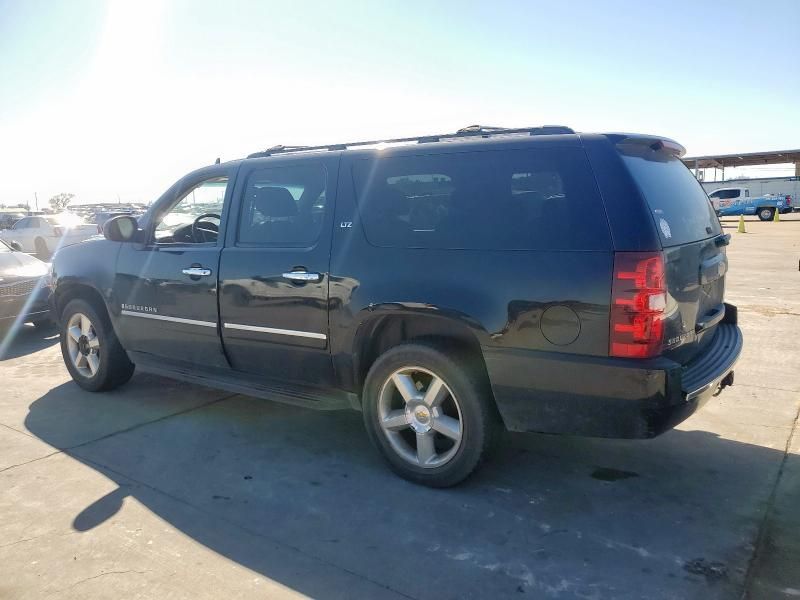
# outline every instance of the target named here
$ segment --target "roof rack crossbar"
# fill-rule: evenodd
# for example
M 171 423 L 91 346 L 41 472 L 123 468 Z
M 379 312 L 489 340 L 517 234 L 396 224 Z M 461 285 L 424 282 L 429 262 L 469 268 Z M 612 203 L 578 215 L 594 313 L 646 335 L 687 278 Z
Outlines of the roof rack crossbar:
M 470 137 L 480 137 L 487 138 L 494 135 L 527 134 L 532 136 L 539 135 L 575 134 L 570 127 L 556 125 L 522 128 L 505 128 L 473 125 L 459 130 L 455 133 L 429 135 L 400 138 L 382 139 L 333 144 L 313 146 L 274 146 L 265 150 L 248 155 L 247 158 L 257 158 L 287 153 L 322 150 L 334 151 L 343 150 L 354 147 L 375 146 L 383 144 L 420 143 L 438 142 L 443 140 Z

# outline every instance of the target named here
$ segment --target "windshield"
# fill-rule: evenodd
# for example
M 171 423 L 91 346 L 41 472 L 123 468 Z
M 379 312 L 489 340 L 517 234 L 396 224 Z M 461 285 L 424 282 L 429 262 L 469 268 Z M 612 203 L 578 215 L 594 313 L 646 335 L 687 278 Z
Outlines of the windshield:
M 721 233 L 721 226 L 712 206 L 700 184 L 679 158 L 661 151 L 656 151 L 646 145 L 638 144 L 623 144 L 618 147 L 622 158 L 650 208 L 664 247 L 680 245 L 712 237 Z

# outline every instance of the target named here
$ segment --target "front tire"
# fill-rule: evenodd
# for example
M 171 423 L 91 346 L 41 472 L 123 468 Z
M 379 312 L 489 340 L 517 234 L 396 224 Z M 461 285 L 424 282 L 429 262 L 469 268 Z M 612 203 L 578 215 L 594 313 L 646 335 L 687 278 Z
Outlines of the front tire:
M 483 369 L 466 367 L 471 364 L 467 357 L 460 356 L 455 360 L 435 346 L 415 343 L 398 346 L 379 357 L 370 370 L 365 383 L 362 402 L 365 425 L 371 441 L 381 453 L 393 471 L 405 479 L 431 487 L 449 487 L 461 482 L 473 472 L 489 453 L 499 437 L 500 422 Z
M 62 313 L 60 337 L 62 355 L 66 366 L 74 381 L 85 390 L 93 392 L 110 390 L 120 386 L 129 380 L 135 368 L 117 339 L 107 315 L 98 313 L 92 304 L 82 299 L 76 299 L 69 302 Z
M 762 221 L 771 221 L 774 216 L 774 210 L 776 209 L 770 208 L 759 208 L 758 212 L 759 219 Z

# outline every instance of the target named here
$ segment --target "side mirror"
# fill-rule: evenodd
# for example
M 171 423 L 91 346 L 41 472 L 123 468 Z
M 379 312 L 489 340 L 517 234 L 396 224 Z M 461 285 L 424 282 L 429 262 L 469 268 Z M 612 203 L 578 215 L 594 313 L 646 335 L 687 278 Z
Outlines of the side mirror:
M 20 252 L 22 251 L 22 247 L 20 243 L 13 240 L 9 242 L 9 246 L 14 250 Z
M 117 242 L 131 242 L 136 240 L 139 230 L 137 220 L 130 216 L 122 215 L 111 218 L 103 224 L 103 233 L 106 239 Z

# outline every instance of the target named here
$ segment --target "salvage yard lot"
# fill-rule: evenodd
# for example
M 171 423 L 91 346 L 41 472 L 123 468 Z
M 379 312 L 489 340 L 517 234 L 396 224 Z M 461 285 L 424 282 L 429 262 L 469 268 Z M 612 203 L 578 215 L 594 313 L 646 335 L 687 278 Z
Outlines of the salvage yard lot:
M 734 385 L 676 430 L 650 441 L 621 441 L 535 435 L 508 436 L 493 461 L 460 487 L 440 491 L 415 486 L 392 475 L 369 445 L 358 414 L 315 412 L 140 375 L 120 390 L 104 394 L 87 394 L 68 379 L 55 338 L 26 327 L 0 365 L 0 598 L 206 598 L 311 596 L 325 598 L 492 598 L 504 597 L 677 598 L 766 598 L 800 596 L 800 518 L 800 436 L 794 433 L 800 406 L 800 271 L 800 214 L 781 216 L 781 223 L 747 221 L 747 234 L 736 233 L 736 219 L 724 219 L 725 231 L 732 234 L 727 300 L 737 305 L 746 343 Z

